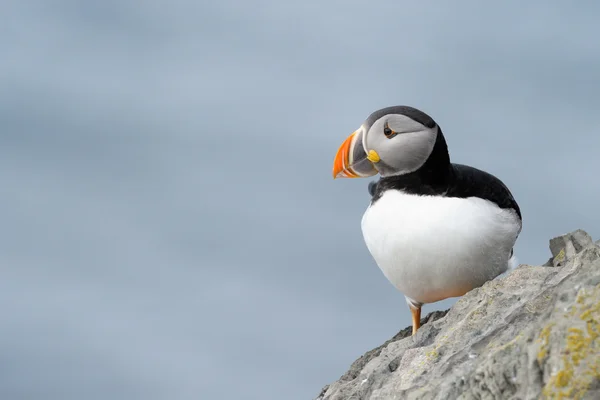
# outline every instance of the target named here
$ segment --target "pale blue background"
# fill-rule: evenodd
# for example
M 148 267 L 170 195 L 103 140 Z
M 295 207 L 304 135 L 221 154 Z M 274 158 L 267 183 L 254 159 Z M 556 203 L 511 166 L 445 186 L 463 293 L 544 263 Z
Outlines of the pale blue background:
M 360 230 L 360 220 L 368 201 L 367 180 L 332 181 L 331 168 L 337 146 L 375 109 L 394 104 L 411 104 L 429 113 L 444 129 L 454 161 L 474 165 L 498 175 L 511 189 L 521 206 L 525 225 L 516 250 L 521 262 L 544 263 L 548 257 L 547 241 L 551 237 L 581 227 L 600 239 L 599 189 L 600 103 L 599 2 L 583 1 L 576 4 L 555 1 L 457 2 L 420 3 L 404 1 L 169 1 L 10 1 L 0 4 L 0 271 L 0 399 L 272 399 L 293 400 L 315 398 L 322 386 L 338 378 L 357 357 L 411 323 L 403 297 L 385 279 L 367 253 Z M 425 307 L 427 312 L 450 305 L 450 301 Z

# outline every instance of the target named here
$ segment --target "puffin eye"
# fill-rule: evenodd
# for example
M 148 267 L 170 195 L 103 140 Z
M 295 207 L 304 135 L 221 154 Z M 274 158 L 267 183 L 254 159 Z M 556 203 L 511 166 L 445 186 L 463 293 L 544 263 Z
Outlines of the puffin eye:
M 384 128 L 384 132 L 385 136 L 389 138 L 394 135 L 395 132 L 390 128 L 387 122 L 386 121 Z

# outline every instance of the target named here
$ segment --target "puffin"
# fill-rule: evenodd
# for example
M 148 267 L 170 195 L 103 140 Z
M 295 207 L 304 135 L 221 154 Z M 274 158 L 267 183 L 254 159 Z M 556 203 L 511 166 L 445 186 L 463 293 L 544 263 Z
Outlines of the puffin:
M 361 228 L 366 247 L 383 274 L 395 288 L 402 293 L 412 314 L 412 336 L 420 329 L 421 309 L 424 304 L 434 303 L 448 298 L 459 297 L 504 273 L 519 266 L 513 249 L 522 228 L 521 210 L 511 192 L 501 180 L 492 174 L 471 166 L 451 162 L 445 137 L 440 126 L 425 112 L 410 106 L 401 105 L 382 108 L 369 115 L 362 125 L 343 141 L 334 157 L 333 178 L 362 178 L 380 175 L 378 181 L 369 183 L 370 202 L 362 217 Z

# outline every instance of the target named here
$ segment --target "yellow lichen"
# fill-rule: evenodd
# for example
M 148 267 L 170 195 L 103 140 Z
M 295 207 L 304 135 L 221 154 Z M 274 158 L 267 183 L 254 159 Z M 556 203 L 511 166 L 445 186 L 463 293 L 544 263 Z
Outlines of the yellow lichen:
M 554 259 L 555 262 L 563 262 L 565 258 L 565 248 L 561 249 L 559 253 L 558 253 Z
M 555 324 L 551 323 L 542 329 L 539 335 L 538 340 L 541 344 L 540 349 L 537 356 L 538 363 L 541 365 L 543 361 L 546 357 L 548 353 L 549 339 L 551 332 L 551 328 Z
M 434 349 L 426 353 L 426 355 L 428 359 L 437 358 L 439 355 L 439 353 Z
M 591 291 L 581 290 L 578 294 L 569 319 L 572 326 L 566 329 L 564 347 L 561 351 L 562 366 L 555 374 L 550 377 L 543 390 L 544 398 L 555 399 L 583 399 L 591 383 L 595 380 L 600 378 L 600 344 L 598 340 L 600 334 L 600 284 Z M 545 328 L 540 334 L 540 338 L 544 338 L 541 342 L 548 343 L 549 334 Z M 547 348 L 543 345 L 538 356 L 538 360 L 543 359 L 547 354 Z
M 574 364 L 578 366 L 580 361 L 586 356 L 583 352 L 584 347 L 590 346 L 591 338 L 585 337 L 584 333 L 581 329 L 575 328 L 568 328 L 567 342 L 566 346 L 567 350 L 571 353 L 571 358 Z
M 567 386 L 570 380 L 572 375 L 572 371 L 566 371 L 562 370 L 557 373 L 556 378 L 556 386 L 559 387 L 563 387 Z
M 512 339 L 506 343 L 502 344 L 497 344 L 497 342 L 495 341 L 488 344 L 487 348 L 492 349 L 493 349 L 495 353 L 497 353 L 510 347 L 514 345 L 523 337 L 521 332 L 519 334 Z

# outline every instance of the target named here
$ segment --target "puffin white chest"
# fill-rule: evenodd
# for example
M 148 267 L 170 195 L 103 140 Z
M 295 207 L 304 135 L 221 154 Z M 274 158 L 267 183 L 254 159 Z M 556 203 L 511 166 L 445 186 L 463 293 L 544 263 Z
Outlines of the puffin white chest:
M 362 219 L 362 230 L 365 242 L 376 263 L 390 282 L 408 298 L 421 303 L 429 303 L 461 295 L 506 271 L 511 252 L 522 224 L 514 211 L 500 208 L 492 202 L 475 197 L 463 198 L 412 195 L 396 190 L 387 190 L 376 202 L 368 207 Z

